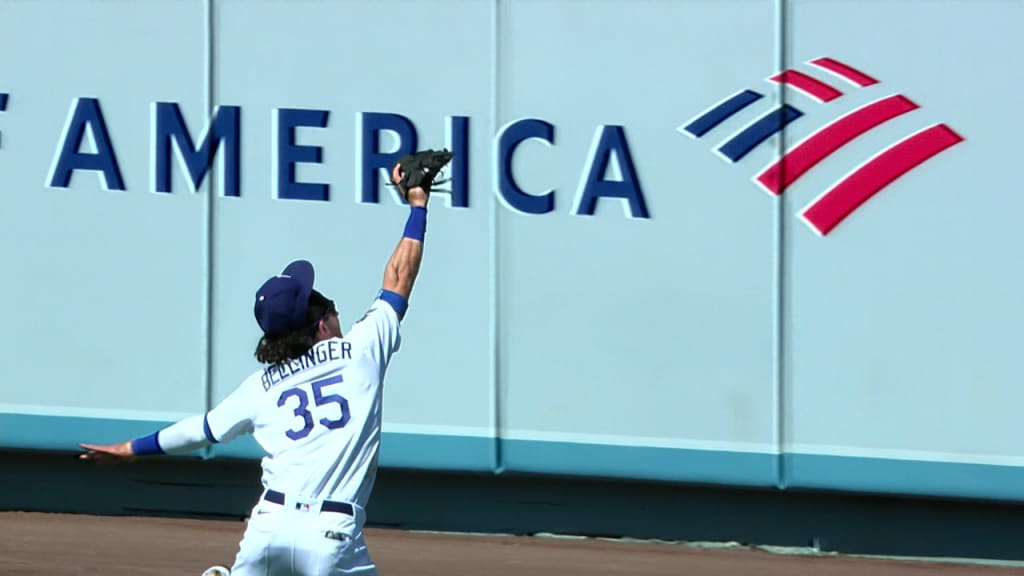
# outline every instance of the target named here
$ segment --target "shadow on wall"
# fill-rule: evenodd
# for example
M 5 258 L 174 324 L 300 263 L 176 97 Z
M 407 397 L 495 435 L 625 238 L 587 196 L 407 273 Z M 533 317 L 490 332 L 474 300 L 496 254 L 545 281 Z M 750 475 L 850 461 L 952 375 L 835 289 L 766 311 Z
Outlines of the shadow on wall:
M 439 473 L 419 470 L 382 469 L 367 513 L 372 526 L 408 529 L 523 534 L 554 533 L 680 541 L 732 541 L 748 544 L 808 547 L 850 553 L 1024 560 L 1024 504 L 747 489 L 541 476 L 505 476 Z M 0 489 L 0 509 L 114 515 L 169 516 L 242 520 L 260 495 L 259 462 L 248 460 L 203 460 L 180 458 L 145 460 L 127 465 L 97 465 L 79 461 L 70 453 L 14 451 L 0 453 L 4 466 Z

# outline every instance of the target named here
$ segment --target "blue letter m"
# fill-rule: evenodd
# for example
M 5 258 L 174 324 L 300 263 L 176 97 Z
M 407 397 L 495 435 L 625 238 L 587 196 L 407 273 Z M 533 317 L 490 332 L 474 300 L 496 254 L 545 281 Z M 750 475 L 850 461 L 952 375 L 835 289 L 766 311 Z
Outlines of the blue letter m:
M 177 103 L 169 102 L 156 102 L 154 110 L 155 168 L 155 192 L 171 193 L 171 149 L 173 140 L 180 154 L 191 181 L 193 190 L 197 190 L 208 172 L 221 143 L 225 144 L 224 173 L 224 196 L 240 196 L 240 108 L 236 106 L 218 106 L 198 148 L 194 144 Z

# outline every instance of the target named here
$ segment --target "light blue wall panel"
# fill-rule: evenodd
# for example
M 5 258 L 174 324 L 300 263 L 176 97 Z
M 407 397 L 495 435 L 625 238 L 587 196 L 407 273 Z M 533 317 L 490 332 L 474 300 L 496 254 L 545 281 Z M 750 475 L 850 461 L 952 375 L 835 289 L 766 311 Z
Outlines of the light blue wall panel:
M 59 414 L 168 420 L 204 406 L 205 326 L 203 306 L 205 257 L 204 216 L 206 197 L 201 193 L 155 194 L 151 182 L 151 102 L 177 101 L 186 115 L 200 115 L 203 103 L 203 11 L 201 1 L 100 2 L 3 2 L 0 15 L 0 92 L 7 94 L 5 110 L 0 113 L 0 259 L 4 271 L 0 315 L 0 363 L 6 367 L 0 390 L 0 412 Z M 75 170 L 67 187 L 51 187 L 49 173 L 56 165 L 65 131 L 71 126 L 71 111 L 79 98 L 96 98 L 125 189 L 109 190 L 97 170 Z M 87 130 L 78 153 L 95 154 L 95 135 Z
M 737 478 L 730 466 L 670 466 L 661 461 L 664 450 L 755 452 L 769 457 L 747 482 L 774 483 L 775 417 L 773 358 L 774 209 L 769 197 L 749 189 L 750 168 L 740 168 L 712 153 L 724 140 L 773 107 L 774 87 L 761 81 L 773 68 L 772 2 L 522 2 L 503 2 L 500 21 L 499 110 L 503 125 L 524 118 L 544 119 L 555 126 L 553 146 L 537 140 L 524 142 L 514 157 L 518 186 L 533 195 L 555 190 L 554 211 L 534 216 L 507 209 L 499 212 L 499 334 L 503 461 L 508 470 L 569 472 L 594 443 L 639 448 L 631 460 L 651 458 L 645 469 L 678 480 L 721 481 Z M 578 215 L 574 202 L 602 125 L 622 125 L 650 218 L 628 218 L 622 199 L 601 198 L 594 216 Z M 676 129 L 750 84 L 767 96 L 697 140 Z M 591 460 L 576 473 L 622 475 L 618 458 Z M 770 140 L 750 154 L 749 163 L 761 166 L 775 156 Z M 623 179 L 621 168 L 604 175 L 609 180 Z
M 1013 56 L 1024 49 L 1015 26 L 1024 19 L 1024 4 L 1017 2 L 799 2 L 791 3 L 787 38 L 790 65 L 843 90 L 843 96 L 825 104 L 793 91 L 788 101 L 815 112 L 788 133 L 792 145 L 839 117 L 893 95 L 909 97 L 919 108 L 882 124 L 847 144 L 799 179 L 786 191 L 786 388 L 784 449 L 795 453 L 785 479 L 788 485 L 901 491 L 910 484 L 927 493 L 983 495 L 987 483 L 969 484 L 963 480 L 984 473 L 938 477 L 927 461 L 1004 468 L 1024 464 L 1020 439 L 1024 430 L 1017 408 L 1024 400 L 1018 336 L 1024 317 L 1020 214 L 1023 206 L 1012 139 L 1023 128 L 1020 72 Z M 964 138 L 884 188 L 822 238 L 800 220 L 800 214 L 865 162 L 906 138 L 941 122 Z M 821 474 L 800 461 L 820 462 L 836 456 L 892 460 L 894 467 L 885 474 L 878 465 L 864 466 L 853 478 L 844 473 Z M 879 83 L 862 88 L 807 63 L 822 56 L 834 57 L 873 76 Z M 891 164 L 911 166 L 914 152 L 909 148 L 892 157 Z M 992 487 L 992 494 L 1019 497 L 1015 492 Z M 870 170 L 875 177 L 885 171 L 881 165 Z M 850 190 L 869 188 L 861 182 Z

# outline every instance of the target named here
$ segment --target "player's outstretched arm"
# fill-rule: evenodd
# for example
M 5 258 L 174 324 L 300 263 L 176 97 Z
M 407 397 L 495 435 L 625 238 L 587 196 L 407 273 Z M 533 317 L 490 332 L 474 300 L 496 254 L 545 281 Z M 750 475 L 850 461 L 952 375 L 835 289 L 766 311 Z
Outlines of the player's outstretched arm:
M 182 421 L 161 431 L 131 440 L 109 445 L 81 444 L 79 446 L 85 451 L 79 455 L 79 459 L 101 462 L 119 462 L 132 461 L 138 456 L 161 455 L 167 453 L 158 438 L 158 434 L 181 427 L 183 422 L 191 428 L 194 417 Z M 196 440 L 181 442 L 182 446 L 170 443 L 165 439 L 163 444 L 171 444 L 170 449 L 180 451 L 183 447 L 187 452 L 209 444 L 204 437 Z
M 156 432 L 131 440 L 110 445 L 80 444 L 84 452 L 79 455 L 80 459 L 110 462 L 133 460 L 136 456 L 147 456 L 167 454 L 184 454 L 220 442 L 226 442 L 242 433 L 252 432 L 252 424 L 247 412 L 253 403 L 246 398 L 247 391 L 244 385 L 222 401 L 208 413 L 189 416 Z
M 131 441 L 126 441 L 117 444 L 107 445 L 79 444 L 85 452 L 79 455 L 79 459 L 112 462 L 134 460 L 135 454 L 133 450 Z
M 426 208 L 429 197 L 429 193 L 419 186 L 407 191 L 406 198 L 411 208 L 403 236 L 391 256 L 385 268 L 382 287 L 386 291 L 394 292 L 408 301 L 419 270 L 422 257 L 426 223 Z M 400 166 L 395 166 L 392 173 L 392 179 L 397 185 L 401 178 Z

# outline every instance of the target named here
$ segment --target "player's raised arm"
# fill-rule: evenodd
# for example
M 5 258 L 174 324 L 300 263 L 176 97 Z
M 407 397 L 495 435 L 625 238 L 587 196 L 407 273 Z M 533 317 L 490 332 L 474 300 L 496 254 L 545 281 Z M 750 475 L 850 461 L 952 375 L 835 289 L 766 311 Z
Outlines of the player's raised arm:
M 426 225 L 427 206 L 431 185 L 442 167 L 451 159 L 451 153 L 444 151 L 425 151 L 402 158 L 392 169 L 391 179 L 410 206 L 410 212 L 403 236 L 396 247 L 385 268 L 382 286 L 383 290 L 382 297 L 395 307 L 400 317 L 404 314 L 404 308 L 407 303 L 420 268 Z
M 393 292 L 408 300 L 420 268 L 422 257 L 426 224 L 427 202 L 430 194 L 419 187 L 409 190 L 408 201 L 410 205 L 410 212 L 403 235 L 387 263 L 384 271 L 382 287 L 385 291 Z

